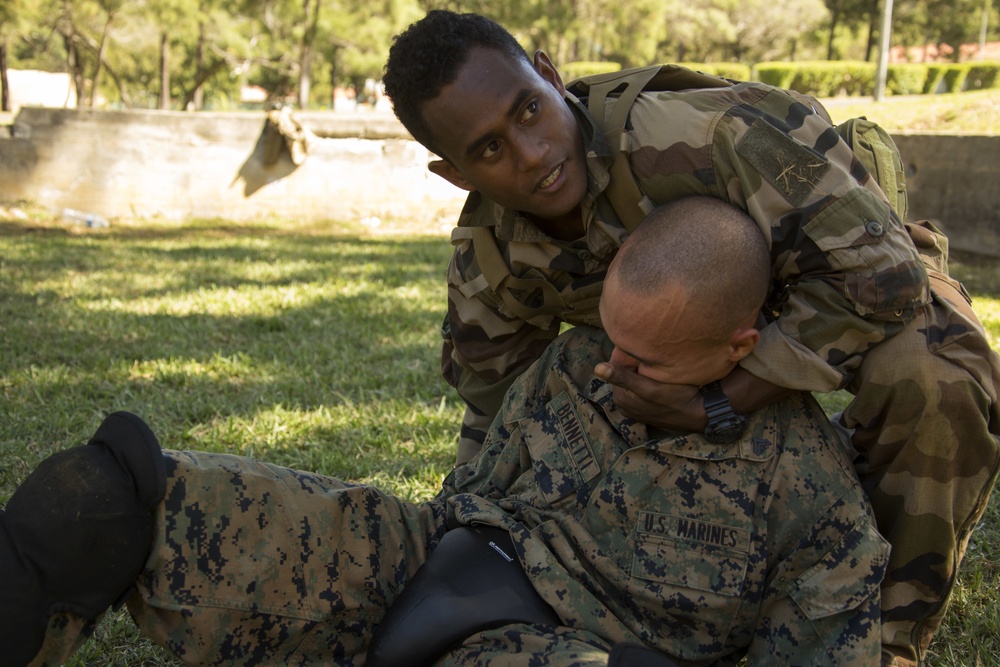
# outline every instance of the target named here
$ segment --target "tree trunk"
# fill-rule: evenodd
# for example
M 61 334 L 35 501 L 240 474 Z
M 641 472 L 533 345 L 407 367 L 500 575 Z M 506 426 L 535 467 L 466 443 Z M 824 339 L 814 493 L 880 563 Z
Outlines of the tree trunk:
M 336 97 L 338 68 L 338 55 L 339 49 L 335 47 L 331 50 L 330 59 L 330 88 L 331 92 L 330 103 L 330 108 L 335 111 L 336 107 Z
M 298 100 L 299 108 L 304 110 L 308 108 L 310 99 L 312 66 L 314 55 L 314 46 L 318 25 L 321 0 L 315 0 L 315 4 L 311 8 L 312 17 L 310 14 L 311 0 L 303 0 L 303 8 L 305 20 L 305 26 L 301 43 L 298 94 Z
M 107 41 L 107 38 L 112 18 L 110 14 L 103 30 L 98 50 L 91 84 L 89 106 L 94 109 L 99 88 L 99 80 L 103 64 Z
M 205 29 L 205 22 L 199 21 L 199 35 L 196 50 L 196 85 L 192 95 L 192 103 L 194 110 L 199 111 L 203 109 L 203 91 L 204 89 L 202 75 L 204 71 Z
M 195 91 L 203 87 L 205 82 L 229 65 L 225 59 L 220 59 L 208 68 L 203 68 L 201 72 L 195 80 L 191 89 L 185 92 L 181 100 L 181 108 L 187 109 L 195 106 L 194 99 Z
M 161 33 L 160 48 L 160 92 L 158 109 L 167 111 L 170 107 L 170 90 L 168 37 L 166 32 Z
M 67 57 L 67 68 L 72 77 L 76 95 L 76 104 L 79 108 L 81 101 L 85 100 L 85 82 L 82 69 L 82 65 L 79 61 L 79 54 L 72 35 L 63 34 L 63 36 Z
M 7 46 L 6 42 L 0 42 L 0 112 L 11 112 L 11 106 L 7 68 Z
M 828 41 L 827 60 L 834 60 L 834 43 L 836 32 L 836 30 L 840 16 L 841 10 L 840 2 L 838 1 L 831 10 L 831 21 L 828 36 Z
M 876 39 L 880 39 L 880 35 L 877 23 L 881 15 L 879 11 L 880 5 L 880 0 L 872 0 L 872 6 L 868 15 L 869 19 L 868 25 L 869 29 L 864 62 L 871 62 L 872 54 L 876 45 Z

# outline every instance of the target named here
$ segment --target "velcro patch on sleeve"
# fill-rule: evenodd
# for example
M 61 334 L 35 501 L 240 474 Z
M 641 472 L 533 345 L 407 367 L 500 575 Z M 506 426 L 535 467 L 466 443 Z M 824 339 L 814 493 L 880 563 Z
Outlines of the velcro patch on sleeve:
M 830 169 L 830 163 L 811 150 L 763 120 L 756 119 L 737 147 L 737 153 L 743 158 L 790 204 L 795 207 L 801 206 Z

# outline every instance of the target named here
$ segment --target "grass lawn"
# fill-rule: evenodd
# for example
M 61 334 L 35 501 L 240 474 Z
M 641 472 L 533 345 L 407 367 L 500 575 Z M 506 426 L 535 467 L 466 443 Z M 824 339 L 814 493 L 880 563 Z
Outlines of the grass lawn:
M 446 236 L 371 237 L 363 229 L 334 224 L 298 227 L 291 223 L 252 226 L 203 221 L 182 226 L 117 226 L 96 233 L 42 220 L 0 220 L 0 506 L 4 505 L 18 482 L 47 454 L 84 442 L 110 410 L 131 410 L 147 419 L 165 447 L 230 452 L 379 485 L 413 499 L 431 496 L 451 466 L 461 411 L 459 400 L 439 375 L 440 323 L 445 304 L 444 276 L 450 252 Z M 144 640 L 137 651 L 130 621 L 104 622 L 98 637 L 79 652 L 75 665 L 136 665 L 173 664 Z
M 287 221 L 253 224 L 201 221 L 182 225 L 125 223 L 103 230 L 84 230 L 30 214 L 26 219 L 0 214 L 0 503 L 4 505 L 17 484 L 49 453 L 84 442 L 110 410 L 130 410 L 143 416 L 168 448 L 231 452 L 381 486 L 414 500 L 430 496 L 449 468 L 461 413 L 459 401 L 438 373 L 440 320 L 445 306 L 444 274 L 451 249 L 444 234 L 418 234 L 415 223 L 396 234 L 377 236 L 361 226 L 345 223 L 303 224 Z M 995 498 L 973 540 L 959 587 L 930 665 L 1000 665 L 1000 507 Z M 72 665 L 173 665 L 166 653 L 137 635 L 124 614 L 110 614 L 94 638 L 75 657 Z M 996 348 L 1000 346 L 1000 263 L 967 257 L 955 263 L 953 273 L 967 281 Z M 823 400 L 831 411 L 843 403 L 843 395 Z
M 1000 88 L 949 94 L 910 96 L 889 96 L 877 103 L 869 97 L 842 97 L 823 100 L 835 124 L 857 116 L 864 116 L 884 127 L 888 132 L 905 131 L 996 135 L 1000 130 Z

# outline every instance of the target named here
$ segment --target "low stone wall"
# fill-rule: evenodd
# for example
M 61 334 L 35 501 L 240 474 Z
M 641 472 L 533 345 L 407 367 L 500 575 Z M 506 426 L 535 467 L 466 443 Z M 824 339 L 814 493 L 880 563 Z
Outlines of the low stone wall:
M 424 215 L 436 223 L 453 220 L 466 194 L 428 171 L 425 166 L 432 156 L 410 138 L 390 113 L 340 113 L 320 112 L 296 114 L 296 118 L 317 137 L 305 161 L 296 167 L 285 152 L 272 164 L 267 164 L 262 136 L 266 121 L 263 112 L 206 113 L 75 110 L 25 107 L 16 117 L 12 136 L 0 138 L 0 200 L 28 200 L 56 212 L 70 207 L 113 219 L 160 217 L 173 220 L 217 217 L 240 220 L 277 216 L 319 220 Z M 953 248 L 1000 257 L 1000 137 L 902 133 L 894 135 L 907 169 L 911 219 L 932 219 L 948 234 Z
M 323 220 L 412 215 L 415 209 L 454 215 L 466 194 L 426 170 L 430 154 L 407 135 L 391 113 L 319 113 L 296 116 L 315 136 L 306 159 L 297 167 L 284 150 L 271 165 L 265 159 L 264 130 L 267 118 L 263 112 L 206 113 L 77 110 L 24 107 L 16 117 L 11 138 L 0 138 L 0 200 L 28 200 L 57 213 L 66 207 L 91 212 L 110 219 L 158 217 L 173 220 L 221 217 L 238 221 L 276 216 Z
M 951 248 L 1000 258 L 1000 136 L 980 136 L 915 133 L 900 133 L 893 136 L 906 168 L 910 219 L 931 219 L 949 236 Z

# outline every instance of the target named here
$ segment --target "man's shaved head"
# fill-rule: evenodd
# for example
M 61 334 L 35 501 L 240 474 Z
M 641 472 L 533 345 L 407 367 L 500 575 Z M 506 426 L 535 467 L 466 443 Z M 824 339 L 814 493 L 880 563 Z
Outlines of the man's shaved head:
M 770 259 L 767 244 L 760 229 L 746 213 L 732 205 L 712 197 L 689 197 L 663 205 L 654 210 L 626 240 L 609 269 L 608 281 L 616 280 L 621 289 L 638 296 L 656 297 L 667 284 L 682 287 L 703 316 L 700 323 L 693 323 L 693 334 L 706 340 L 724 339 L 752 314 L 759 311 L 765 301 L 770 279 Z

